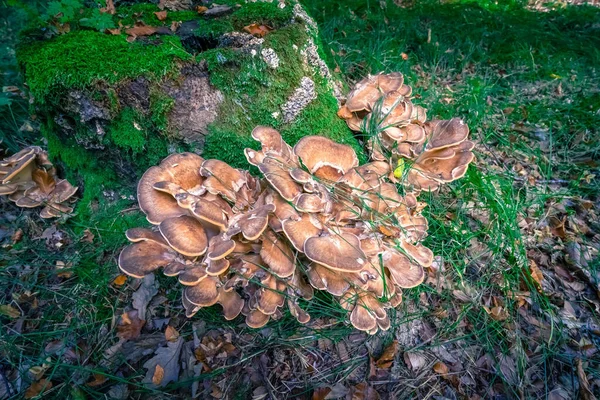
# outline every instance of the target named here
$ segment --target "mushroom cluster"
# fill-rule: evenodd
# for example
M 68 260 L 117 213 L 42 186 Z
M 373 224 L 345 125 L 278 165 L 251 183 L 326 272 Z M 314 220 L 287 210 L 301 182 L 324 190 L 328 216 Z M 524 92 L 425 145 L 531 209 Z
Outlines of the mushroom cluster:
M 459 119 L 427 121 L 426 109 L 412 103 L 411 99 L 412 89 L 404 83 L 404 79 L 402 73 L 390 73 L 371 76 L 359 82 L 348 95 L 345 105 L 340 108 L 338 114 L 352 130 L 366 132 L 369 137 L 367 144 L 372 160 L 388 161 L 394 169 L 392 180 L 403 178 L 401 183 L 417 192 L 421 190 L 435 190 L 445 183 L 453 181 L 463 176 L 474 157 L 472 151 L 474 144 L 468 140 L 469 128 Z
M 349 313 L 349 322 L 358 329 L 373 334 L 391 326 L 387 310 L 398 306 L 402 300 L 402 290 L 420 285 L 433 259 L 433 253 L 422 244 L 428 225 L 421 212 L 425 205 L 416 198 L 422 190 L 435 190 L 442 184 L 463 176 L 473 157 L 467 126 L 457 118 L 447 121 L 426 121 L 426 109 L 411 104 L 411 87 L 404 84 L 403 75 L 397 73 L 370 77 L 359 83 L 338 113 L 352 129 L 372 132 L 367 144 L 371 161 L 361 166 L 353 148 L 320 136 L 306 136 L 292 148 L 275 129 L 259 126 L 251 134 L 260 144 L 260 150 L 244 149 L 247 161 L 261 172 L 260 179 L 218 160 L 206 160 L 192 153 L 173 154 L 145 173 L 138 185 L 139 206 L 154 227 L 129 229 L 126 234 L 131 243 L 120 253 L 119 266 L 124 273 L 139 278 L 160 269 L 168 276 L 177 276 L 183 287 L 183 304 L 189 318 L 201 308 L 219 303 L 227 320 L 233 319 L 242 313 L 250 327 L 257 328 L 281 316 L 284 305 L 300 323 L 307 323 L 311 317 L 301 305 L 312 298 L 315 290 L 326 291 Z M 399 194 L 397 184 L 402 176 L 403 194 Z
M 32 146 L 23 149 L 17 153 L 0 161 L 0 195 L 5 195 L 19 207 L 30 208 L 43 207 L 39 214 L 43 218 L 57 217 L 65 213 L 73 212 L 72 204 L 74 200 L 73 196 L 78 188 L 73 186 L 66 180 L 61 180 L 57 178 L 56 170 L 48 158 L 48 154 L 39 147 Z
M 251 134 L 262 145 L 260 150 L 246 149 L 245 154 L 249 162 L 258 168 L 264 178 L 256 178 L 219 160 L 206 160 L 192 153 L 174 154 L 145 173 L 138 185 L 138 200 L 141 209 L 155 228 L 134 228 L 125 233 L 132 243 L 120 253 L 119 266 L 124 273 L 139 278 L 161 268 L 167 276 L 177 276 L 183 287 L 183 304 L 189 317 L 201 308 L 220 303 L 226 319 L 232 319 L 241 313 L 250 327 L 261 327 L 272 318 L 278 318 L 284 305 L 302 323 L 309 322 L 310 316 L 299 304 L 298 299 L 311 300 L 315 289 L 330 292 L 350 314 L 350 322 L 358 329 L 372 333 L 390 328 L 390 321 L 386 309 L 397 306 L 402 300 L 402 289 L 414 287 L 424 280 L 424 268 L 432 263 L 433 253 L 420 243 L 427 231 L 427 221 L 420 213 L 423 207 L 411 193 L 402 197 L 388 180 L 390 169 L 387 162 L 375 161 L 360 166 L 353 148 L 319 136 L 304 137 L 292 149 L 275 129 L 258 126 Z

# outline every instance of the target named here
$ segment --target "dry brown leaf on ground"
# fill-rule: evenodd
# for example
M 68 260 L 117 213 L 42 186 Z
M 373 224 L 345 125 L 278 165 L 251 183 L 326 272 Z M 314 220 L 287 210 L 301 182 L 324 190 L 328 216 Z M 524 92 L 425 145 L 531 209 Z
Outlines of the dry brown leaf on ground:
M 425 357 L 422 353 L 412 352 L 404 352 L 404 360 L 408 368 L 412 371 L 417 371 L 421 369 L 426 365 L 427 361 Z
M 274 29 L 270 27 L 265 25 L 259 24 L 253 23 L 255 24 L 248 25 L 243 28 L 244 30 L 245 31 L 251 34 L 256 37 L 263 37 L 267 34 L 273 30 Z
M 144 363 L 143 367 L 148 370 L 143 382 L 153 388 L 164 387 L 170 382 L 175 381 L 179 378 L 180 366 L 179 360 L 184 341 L 182 337 L 180 337 L 174 342 L 167 342 L 167 346 L 158 348 L 155 353 L 155 356 Z M 163 371 L 157 374 L 157 369 Z M 157 380 L 159 376 L 161 379 Z
M 118 287 L 122 286 L 126 283 L 127 279 L 127 276 L 123 274 L 121 274 L 114 278 L 114 280 L 112 282 L 113 285 Z
M 165 21 L 167 17 L 167 11 L 163 10 L 164 11 L 154 12 L 154 13 L 158 20 L 161 21 Z
M 91 387 L 95 387 L 100 386 L 105 383 L 108 379 L 106 375 L 97 373 L 96 373 L 92 375 L 94 379 L 86 384 L 87 386 Z
M 136 26 L 130 28 L 125 31 L 128 36 L 127 41 L 132 42 L 138 37 L 151 35 L 157 32 L 158 28 L 156 27 L 146 25 L 142 22 L 136 24 Z
M 127 340 L 134 339 L 140 336 L 142 327 L 144 326 L 145 322 L 138 317 L 138 310 L 132 310 L 128 312 L 121 315 L 121 319 L 117 328 L 117 335 L 119 338 Z
M 347 400 L 379 400 L 380 396 L 378 392 L 366 382 L 362 382 L 352 387 L 346 397 Z
M 321 388 L 316 388 L 313 393 L 311 399 L 314 400 L 325 400 L 332 390 L 330 387 L 319 387 Z
M 179 337 L 179 332 L 173 327 L 169 325 L 166 329 L 165 332 L 165 337 L 167 341 L 172 342 L 176 341 Z
M 32 383 L 30 387 L 25 391 L 24 398 L 27 399 L 31 399 L 39 396 L 51 389 L 53 385 L 52 382 L 46 379 L 42 379 Z
M 580 395 L 583 400 L 596 400 L 595 396 L 592 392 L 589 382 L 584 370 L 582 360 L 577 358 L 576 362 L 577 368 L 577 375 L 579 380 L 580 388 Z
M 152 377 L 152 383 L 157 386 L 160 386 L 164 377 L 164 368 L 160 365 L 156 365 L 154 373 Z
M 139 288 L 133 293 L 132 298 L 132 307 L 137 310 L 139 315 L 140 319 L 146 319 L 146 315 L 147 307 L 150 302 L 154 296 L 158 293 L 159 284 L 156 280 L 154 275 L 147 275 L 142 278 L 142 282 Z
M 0 305 L 0 315 L 4 315 L 9 317 L 12 318 L 17 318 L 21 316 L 21 312 L 17 309 L 13 307 L 10 305 Z
M 208 7 L 204 6 L 197 6 L 196 9 L 197 13 L 200 14 L 204 14 L 208 9 Z
M 375 363 L 376 367 L 382 369 L 387 369 L 391 368 L 398 350 L 398 341 L 394 340 L 385 348 L 382 354 L 379 358 Z

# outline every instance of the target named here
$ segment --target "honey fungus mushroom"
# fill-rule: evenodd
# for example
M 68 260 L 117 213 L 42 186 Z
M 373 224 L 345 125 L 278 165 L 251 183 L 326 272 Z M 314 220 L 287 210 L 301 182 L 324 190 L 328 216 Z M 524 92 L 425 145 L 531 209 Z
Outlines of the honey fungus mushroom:
M 43 207 L 39 214 L 43 218 L 57 217 L 65 213 L 69 213 L 73 211 L 71 204 L 77 189 L 66 180 L 59 180 L 56 174 L 56 170 L 50 162 L 47 153 L 37 146 L 28 147 L 9 157 L 0 161 L 0 195 L 5 195 L 19 207 L 28 208 Z

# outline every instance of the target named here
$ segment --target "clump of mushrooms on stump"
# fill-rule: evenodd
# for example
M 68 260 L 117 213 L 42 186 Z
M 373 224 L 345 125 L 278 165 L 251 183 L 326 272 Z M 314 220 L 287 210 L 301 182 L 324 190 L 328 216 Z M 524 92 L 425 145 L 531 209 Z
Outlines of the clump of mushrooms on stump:
M 371 161 L 362 165 L 351 147 L 320 136 L 306 136 L 291 147 L 274 128 L 258 126 L 251 135 L 260 144 L 260 150 L 245 149 L 244 153 L 249 163 L 260 170 L 260 179 L 218 160 L 206 160 L 193 153 L 173 154 L 146 172 L 138 184 L 138 203 L 153 227 L 129 229 L 125 234 L 131 243 L 120 254 L 119 267 L 127 275 L 140 278 L 162 268 L 164 275 L 176 277 L 183 287 L 182 301 L 188 318 L 204 307 L 220 304 L 225 318 L 230 321 L 242 313 L 249 327 L 258 328 L 282 316 L 285 308 L 301 323 L 308 323 L 311 317 L 298 300 L 311 301 L 316 290 L 329 292 L 348 313 L 349 322 L 357 329 L 373 334 L 392 326 L 387 309 L 398 307 L 402 300 L 402 290 L 415 287 L 423 282 L 426 268 L 433 263 L 433 253 L 421 243 L 427 233 L 427 219 L 420 213 L 425 206 L 417 197 L 422 190 L 436 190 L 441 184 L 461 177 L 472 158 L 472 143 L 466 140 L 468 129 L 460 120 L 425 122 L 425 110 L 410 103 L 411 88 L 404 85 L 401 73 L 372 77 L 360 83 L 339 113 L 351 127 L 361 129 L 361 120 L 381 111 L 381 103 L 403 104 L 397 116 L 377 127 L 378 137 L 369 141 Z M 408 173 L 409 183 L 398 193 L 398 166 L 405 157 L 416 172 Z M 394 151 L 403 143 L 409 144 L 403 152 Z

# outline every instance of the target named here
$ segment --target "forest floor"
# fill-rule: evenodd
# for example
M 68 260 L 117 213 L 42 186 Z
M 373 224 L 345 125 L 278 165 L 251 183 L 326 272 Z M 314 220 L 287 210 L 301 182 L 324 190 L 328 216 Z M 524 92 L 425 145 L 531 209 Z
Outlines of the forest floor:
M 414 89 L 416 103 L 428 108 L 428 117 L 462 117 L 470 126 L 478 157 L 465 177 L 426 199 L 430 233 L 425 243 L 437 256 L 424 285 L 407 291 L 390 330 L 371 337 L 343 324 L 343 313 L 322 303 L 322 315 L 303 328 L 288 316 L 256 332 L 237 321 L 223 323 L 219 312 L 204 310 L 188 321 L 179 305 L 179 290 L 172 290 L 168 280 L 127 281 L 119 273 L 115 260 L 120 248 L 98 255 L 101 265 L 79 255 L 98 249 L 104 233 L 93 226 L 75 227 L 64 221 L 46 222 L 3 201 L 0 206 L 0 398 L 147 399 L 177 398 L 302 399 L 400 399 L 404 398 L 469 399 L 593 399 L 600 396 L 600 74 L 600 10 L 585 5 L 535 10 L 483 1 L 446 4 L 394 2 L 306 0 L 302 2 L 318 22 L 322 39 L 334 63 L 333 67 L 349 85 L 370 73 L 401 71 Z M 26 117 L 26 106 L 16 103 L 2 110 L 3 137 L 22 138 L 18 131 Z M 179 374 L 179 381 L 159 390 L 150 388 L 156 361 L 173 360 L 164 374 Z M 3 55 L 4 86 L 19 84 L 8 53 Z M 149 309 L 155 318 L 145 322 L 123 317 L 124 309 Z

